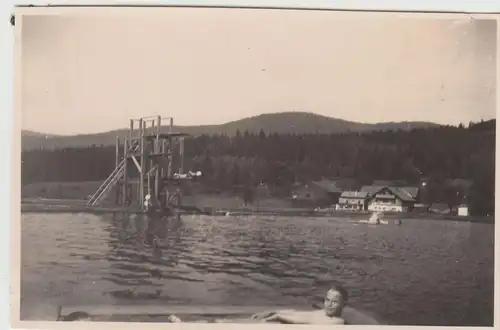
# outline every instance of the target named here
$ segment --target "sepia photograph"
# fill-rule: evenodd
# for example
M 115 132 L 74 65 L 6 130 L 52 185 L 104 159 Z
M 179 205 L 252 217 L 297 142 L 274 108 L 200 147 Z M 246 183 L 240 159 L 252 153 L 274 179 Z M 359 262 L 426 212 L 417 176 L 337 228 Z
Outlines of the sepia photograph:
M 11 16 L 11 27 L 16 33 L 20 160 L 19 273 L 19 321 L 193 323 L 440 326 L 494 326 L 495 165 L 497 46 L 497 21 L 490 16 L 455 14 L 450 15 L 266 8 L 169 6 L 165 7 L 77 8 L 23 7 Z

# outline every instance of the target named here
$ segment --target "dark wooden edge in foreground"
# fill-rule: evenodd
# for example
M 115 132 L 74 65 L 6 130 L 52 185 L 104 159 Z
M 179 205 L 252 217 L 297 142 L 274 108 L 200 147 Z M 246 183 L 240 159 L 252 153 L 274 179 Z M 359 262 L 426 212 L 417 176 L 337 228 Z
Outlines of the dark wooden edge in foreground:
M 228 306 L 191 306 L 159 305 L 146 303 L 144 304 L 134 304 L 116 305 L 110 306 L 106 305 L 86 306 L 61 306 L 59 313 L 59 318 L 63 318 L 72 315 L 86 315 L 99 318 L 108 316 L 115 317 L 123 316 L 133 318 L 149 316 L 154 318 L 163 317 L 170 315 L 175 315 L 182 318 L 196 316 L 203 318 L 207 317 L 212 318 L 230 318 L 226 321 L 230 323 L 237 321 L 236 323 L 261 323 L 257 320 L 251 320 L 251 315 L 264 312 L 270 312 L 282 309 L 293 309 L 307 311 L 318 309 L 316 306 L 255 306 L 236 305 Z M 389 324 L 384 320 L 369 313 L 350 306 L 346 306 L 343 311 L 342 315 L 348 324 L 365 325 L 385 325 Z

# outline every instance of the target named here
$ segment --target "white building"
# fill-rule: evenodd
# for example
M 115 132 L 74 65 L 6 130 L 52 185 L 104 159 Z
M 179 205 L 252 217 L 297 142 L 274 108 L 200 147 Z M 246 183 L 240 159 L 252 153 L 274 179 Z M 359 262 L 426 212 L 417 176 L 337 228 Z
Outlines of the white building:
M 469 216 L 469 212 L 468 207 L 467 205 L 460 205 L 458 208 L 458 216 Z
M 370 211 L 389 212 L 406 212 L 411 211 L 416 201 L 419 191 L 417 187 L 401 187 L 379 186 L 365 186 L 360 190 L 368 193 L 368 205 L 367 209 Z
M 348 191 L 344 191 L 340 196 L 338 204 L 336 205 L 336 209 L 338 210 L 359 211 L 363 211 L 367 209 L 368 192 Z

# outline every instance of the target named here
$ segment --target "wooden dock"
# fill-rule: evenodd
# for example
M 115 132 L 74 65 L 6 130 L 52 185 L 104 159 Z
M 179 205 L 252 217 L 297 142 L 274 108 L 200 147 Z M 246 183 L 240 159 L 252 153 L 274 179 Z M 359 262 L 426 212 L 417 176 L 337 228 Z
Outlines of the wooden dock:
M 126 207 L 120 205 L 116 206 L 112 205 L 108 206 L 98 205 L 87 205 L 87 201 L 83 200 L 57 199 L 48 199 L 36 198 L 34 199 L 24 199 L 21 203 L 21 213 L 85 213 L 104 214 L 108 213 L 131 214 L 146 214 L 146 211 L 141 208 L 132 206 Z M 175 214 L 185 215 L 188 214 L 206 214 L 205 212 L 195 207 L 184 206 L 174 210 Z

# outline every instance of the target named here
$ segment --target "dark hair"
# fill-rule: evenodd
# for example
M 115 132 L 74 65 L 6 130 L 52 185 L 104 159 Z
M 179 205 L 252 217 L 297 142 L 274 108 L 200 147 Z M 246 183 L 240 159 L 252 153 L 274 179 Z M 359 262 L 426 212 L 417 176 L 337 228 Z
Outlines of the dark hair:
M 348 293 L 346 289 L 340 284 L 338 283 L 333 283 L 328 291 L 334 290 L 340 293 L 345 303 L 346 302 L 348 301 Z
M 76 312 L 70 313 L 70 314 L 64 317 L 62 317 L 62 321 L 78 321 L 84 319 L 90 318 L 91 317 L 90 314 L 84 312 L 78 311 Z

